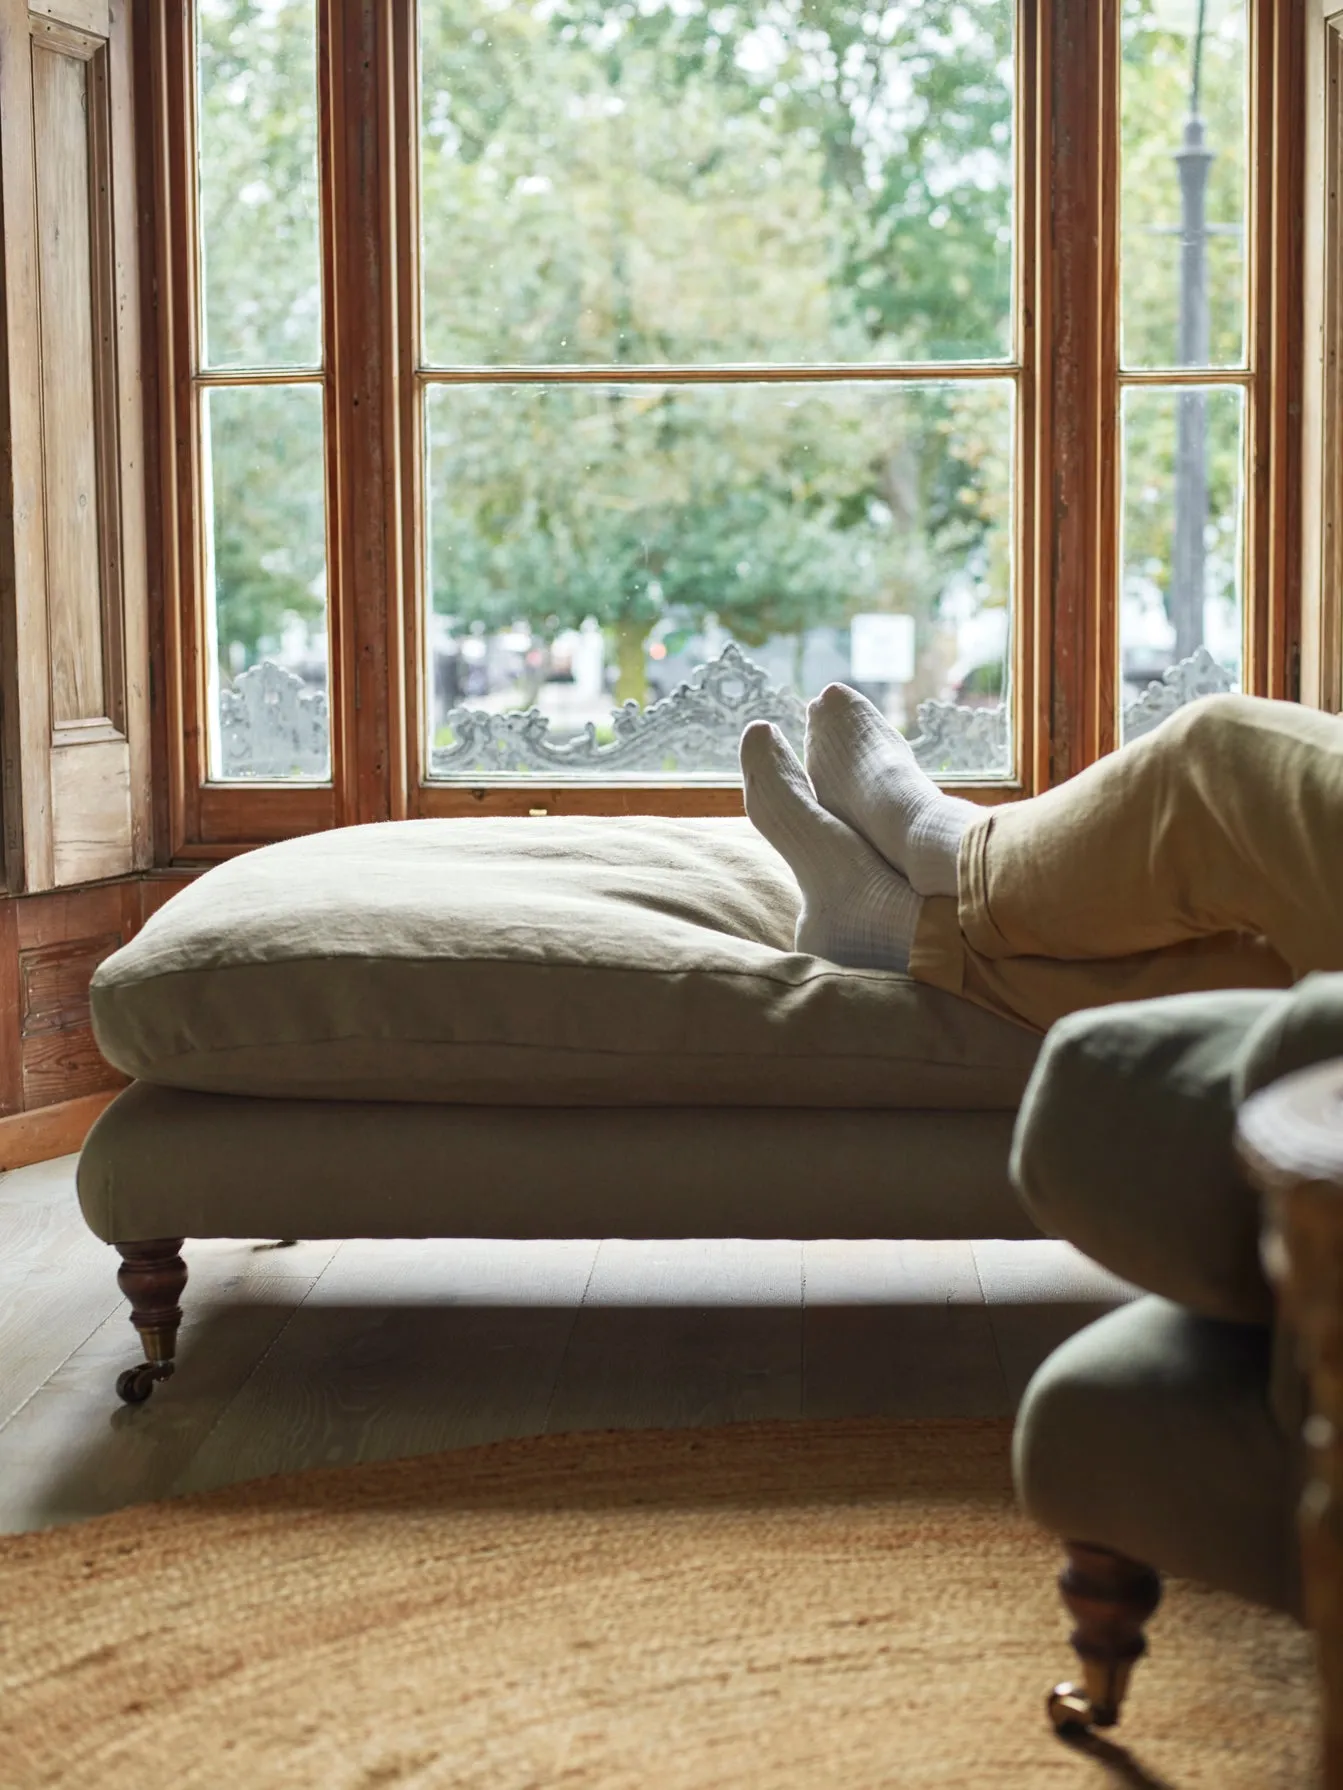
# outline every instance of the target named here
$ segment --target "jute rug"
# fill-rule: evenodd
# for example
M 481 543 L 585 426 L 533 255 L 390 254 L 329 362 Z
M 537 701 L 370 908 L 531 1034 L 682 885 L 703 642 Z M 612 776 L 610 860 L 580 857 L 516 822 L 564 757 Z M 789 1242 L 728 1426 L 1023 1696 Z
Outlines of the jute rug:
M 644 1786 L 722 1790 L 726 1786 L 956 1786 L 958 1790 L 1153 1789 L 1300 1790 L 1311 1782 L 1313 1690 L 1306 1639 L 1289 1623 L 1187 1586 L 1171 1586 L 1119 1732 L 1128 1750 L 1075 1751 L 1054 1740 L 1043 1719 L 1044 1693 L 1069 1667 L 1065 1620 L 1053 1590 L 1058 1553 L 1012 1510 L 1004 1424 L 852 1422 L 542 1438 L 362 1468 L 314 1472 L 134 1509 L 100 1521 L 0 1542 L 0 1781 L 14 1790 L 286 1786 L 336 1790 L 444 1786 Z

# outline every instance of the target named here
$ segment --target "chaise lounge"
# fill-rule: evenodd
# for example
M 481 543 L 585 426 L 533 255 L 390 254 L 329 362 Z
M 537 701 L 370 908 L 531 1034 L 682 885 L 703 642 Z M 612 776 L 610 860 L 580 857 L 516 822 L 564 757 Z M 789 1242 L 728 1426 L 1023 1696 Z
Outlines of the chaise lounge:
M 92 1017 L 102 1053 L 133 1080 L 89 1134 L 78 1169 L 79 1201 L 91 1229 L 121 1252 L 120 1277 L 146 1357 L 118 1381 L 121 1397 L 139 1403 L 173 1370 L 187 1237 L 1031 1237 L 1039 1234 L 1010 1189 L 1008 1159 L 1014 1116 L 1041 1041 L 1033 1032 L 895 973 L 844 969 L 791 950 L 797 895 L 791 875 L 745 821 L 634 817 L 414 821 L 351 828 L 274 845 L 217 866 L 176 897 L 96 973 Z

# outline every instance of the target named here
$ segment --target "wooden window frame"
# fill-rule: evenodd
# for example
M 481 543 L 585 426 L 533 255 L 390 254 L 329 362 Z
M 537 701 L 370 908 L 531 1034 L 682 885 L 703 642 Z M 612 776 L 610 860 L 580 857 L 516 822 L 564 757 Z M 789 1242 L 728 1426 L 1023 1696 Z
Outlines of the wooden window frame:
M 1331 712 L 1343 711 L 1343 362 L 1339 353 L 1343 347 L 1343 0 L 1309 0 L 1310 21 L 1307 44 L 1307 131 L 1305 180 L 1305 353 L 1303 431 L 1302 698 Z
M 157 859 L 163 863 L 213 859 L 269 840 L 343 824 L 425 815 L 629 812 L 740 813 L 737 786 L 461 785 L 423 781 L 422 673 L 423 497 L 418 416 L 414 7 L 406 0 L 321 0 L 318 61 L 329 543 L 331 784 L 211 784 L 206 780 L 200 478 L 195 420 L 191 0 L 146 7 L 135 50 L 143 260 L 150 517 Z M 1120 0 L 1018 0 L 1019 95 L 1017 204 L 1019 280 L 1014 714 L 1018 777 L 961 791 L 990 803 L 1039 792 L 1069 777 L 1116 745 L 1118 680 L 1118 93 Z M 1249 66 L 1251 133 L 1247 371 L 1197 378 L 1249 388 L 1244 688 L 1257 694 L 1293 698 L 1300 692 L 1302 543 L 1303 218 L 1307 13 L 1320 0 L 1252 0 Z

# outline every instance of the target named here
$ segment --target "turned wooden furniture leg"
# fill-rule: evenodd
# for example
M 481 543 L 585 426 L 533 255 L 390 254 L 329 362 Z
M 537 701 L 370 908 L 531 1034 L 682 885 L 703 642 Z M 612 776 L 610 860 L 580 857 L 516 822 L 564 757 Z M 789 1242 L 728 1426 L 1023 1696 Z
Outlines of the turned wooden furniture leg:
M 1294 1073 L 1252 1096 L 1239 1111 L 1237 1142 L 1241 1162 L 1265 1199 L 1264 1261 L 1279 1291 L 1284 1316 L 1309 1383 L 1311 1413 L 1306 1426 L 1308 1478 L 1300 1513 L 1304 1596 L 1307 1616 L 1315 1634 L 1323 1703 L 1323 1790 L 1343 1790 L 1343 1059 Z
M 137 1404 L 148 1400 L 155 1382 L 172 1376 L 177 1334 L 181 1316 L 179 1301 L 187 1280 L 187 1268 L 179 1253 L 185 1239 L 171 1238 L 116 1244 L 123 1261 L 117 1275 L 119 1286 L 131 1305 L 131 1319 L 141 1339 L 147 1359 L 138 1367 L 126 1370 L 116 1379 L 117 1392 L 125 1402 Z
M 1059 1589 L 1076 1626 L 1070 1640 L 1082 1664 L 1082 1685 L 1058 1684 L 1048 1699 L 1048 1715 L 1059 1733 L 1076 1733 L 1092 1727 L 1110 1727 L 1117 1723 L 1133 1666 L 1147 1652 L 1143 1629 L 1161 1599 L 1159 1576 L 1150 1568 L 1106 1549 L 1076 1542 L 1066 1542 L 1068 1562 L 1059 1579 Z

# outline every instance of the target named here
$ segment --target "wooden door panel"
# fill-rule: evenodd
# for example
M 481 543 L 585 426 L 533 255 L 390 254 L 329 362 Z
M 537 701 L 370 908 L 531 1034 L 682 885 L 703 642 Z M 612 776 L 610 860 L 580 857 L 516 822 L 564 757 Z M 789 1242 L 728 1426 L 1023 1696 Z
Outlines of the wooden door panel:
M 9 422 L 10 464 L 0 474 L 0 624 L 5 732 L 3 799 L 9 885 L 31 891 L 125 874 L 149 862 L 146 606 L 133 140 L 131 131 L 127 0 L 45 0 L 31 11 L 16 0 L 0 0 L 0 178 L 3 182 L 3 346 L 0 400 Z
M 65 24 L 75 30 L 106 38 L 111 35 L 110 11 L 108 0 L 33 0 L 30 11 L 38 17 Z
M 55 747 L 50 755 L 54 885 L 62 886 L 115 876 L 126 870 L 131 832 L 131 807 L 129 745 L 124 739 L 114 739 Z
M 52 725 L 109 714 L 104 698 L 102 539 L 108 518 L 100 517 L 94 312 L 93 226 L 90 201 L 89 129 L 98 95 L 90 93 L 91 60 L 38 38 L 33 43 L 32 66 L 42 394 L 44 488 L 48 494 L 46 528 L 51 706 Z

